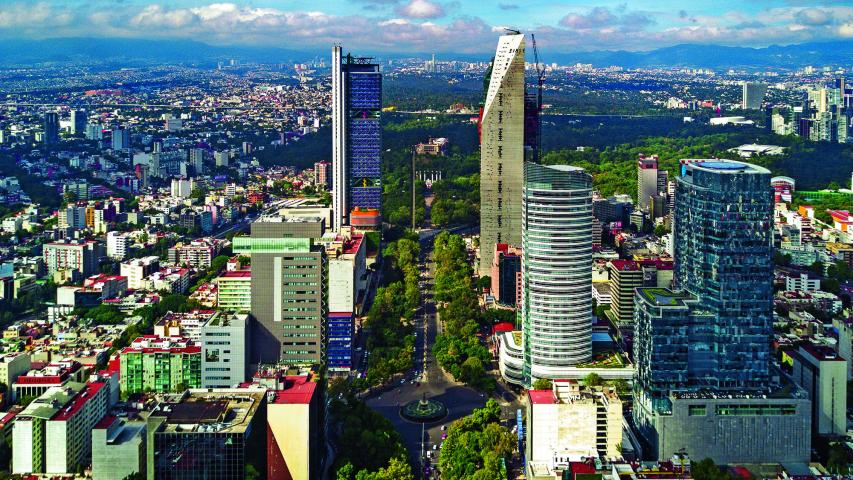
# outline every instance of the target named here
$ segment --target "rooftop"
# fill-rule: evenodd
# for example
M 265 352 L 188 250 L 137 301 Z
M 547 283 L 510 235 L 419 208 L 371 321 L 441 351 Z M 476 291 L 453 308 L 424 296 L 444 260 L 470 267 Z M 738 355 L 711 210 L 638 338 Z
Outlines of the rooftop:
M 275 404 L 306 404 L 310 403 L 316 391 L 317 383 L 310 380 L 309 376 L 287 376 L 284 389 L 273 391 L 274 396 L 271 398 L 270 403 Z
M 265 390 L 260 388 L 248 389 L 207 389 L 189 390 L 180 395 L 162 395 L 162 401 L 155 409 L 151 416 L 166 417 L 166 421 L 159 433 L 198 432 L 243 433 L 247 430 L 264 398 Z
M 691 298 L 687 293 L 675 292 L 665 288 L 638 288 L 637 291 L 641 298 L 656 306 L 670 306 L 674 307 L 679 306 L 684 306 L 687 299 Z

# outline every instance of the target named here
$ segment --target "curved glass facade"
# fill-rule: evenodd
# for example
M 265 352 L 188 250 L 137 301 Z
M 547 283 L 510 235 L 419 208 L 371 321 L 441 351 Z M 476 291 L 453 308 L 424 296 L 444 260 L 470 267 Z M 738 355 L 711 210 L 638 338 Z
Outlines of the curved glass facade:
M 549 166 L 527 163 L 525 167 L 522 213 L 522 303 L 524 367 L 524 382 L 529 385 L 537 378 L 560 378 L 565 376 L 564 369 L 590 360 L 592 352 L 592 299 L 590 287 L 592 282 L 592 210 L 591 177 L 581 168 L 566 166 Z

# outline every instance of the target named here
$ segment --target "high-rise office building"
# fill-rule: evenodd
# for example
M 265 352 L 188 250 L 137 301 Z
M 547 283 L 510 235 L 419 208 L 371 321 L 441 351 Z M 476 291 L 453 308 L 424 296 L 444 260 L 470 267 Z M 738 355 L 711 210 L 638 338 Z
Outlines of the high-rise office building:
M 128 128 L 122 127 L 117 127 L 112 130 L 112 150 L 122 150 L 131 148 L 130 139 L 130 132 Z
M 521 244 L 521 204 L 525 150 L 525 80 L 524 76 L 525 56 L 524 34 L 513 34 L 500 37 L 495 55 L 480 121 L 481 164 L 480 257 L 479 272 L 481 276 L 490 275 L 495 245 L 501 242 L 516 245 Z
M 521 308 L 524 360 L 524 381 L 529 387 L 536 378 L 567 378 L 567 369 L 590 360 L 592 353 L 592 299 L 590 293 L 592 281 L 592 178 L 582 168 L 568 166 L 545 166 L 527 162 L 524 169 L 524 184 L 522 208 L 522 291 Z
M 84 134 L 86 131 L 87 115 L 87 111 L 75 109 L 70 111 L 70 133 L 74 135 Z
M 658 194 L 658 156 L 647 157 L 640 155 L 637 165 L 637 173 L 638 177 L 637 186 L 637 204 L 639 209 L 643 211 L 649 211 L 650 198 Z
M 46 112 L 44 116 L 44 135 L 43 140 L 45 145 L 50 145 L 58 143 L 59 139 L 59 115 L 55 112 Z
M 761 108 L 763 100 L 767 90 L 767 85 L 763 83 L 749 82 L 742 82 L 742 101 L 741 108 L 747 110 L 745 109 L 757 110 Z
M 677 181 L 674 225 L 675 291 L 665 288 L 637 288 L 635 298 L 634 356 L 636 363 L 634 418 L 657 458 L 667 458 L 679 450 L 700 451 L 718 463 L 784 461 L 807 461 L 809 457 L 810 402 L 804 392 L 795 388 L 784 392 L 773 384 L 770 368 L 773 309 L 773 273 L 772 264 L 773 192 L 768 169 L 738 161 L 724 160 L 684 160 L 682 174 Z
M 332 227 L 334 231 L 341 231 L 341 227 L 350 224 L 350 213 L 354 210 L 379 210 L 381 202 L 381 133 L 380 116 L 382 105 L 382 77 L 378 65 L 369 58 L 354 57 L 350 54 L 342 57 L 342 47 L 334 46 L 332 57 L 332 111 L 333 117 L 332 134 L 333 138 L 332 189 L 334 219 Z
M 249 253 L 252 258 L 251 281 L 251 312 L 254 319 L 251 335 L 250 364 L 271 364 L 310 365 L 322 363 L 325 359 L 325 322 L 327 314 L 325 291 L 325 249 L 315 241 L 323 236 L 324 226 L 323 220 L 318 218 L 287 218 L 276 216 L 263 216 L 251 225 L 251 235 L 234 237 L 234 250 L 239 253 Z
M 332 177 L 332 163 L 325 161 L 320 161 L 314 163 L 314 182 L 316 186 L 325 189 L 329 188 L 330 181 Z
M 204 149 L 198 148 L 190 148 L 189 151 L 189 164 L 193 167 L 196 176 L 204 175 Z

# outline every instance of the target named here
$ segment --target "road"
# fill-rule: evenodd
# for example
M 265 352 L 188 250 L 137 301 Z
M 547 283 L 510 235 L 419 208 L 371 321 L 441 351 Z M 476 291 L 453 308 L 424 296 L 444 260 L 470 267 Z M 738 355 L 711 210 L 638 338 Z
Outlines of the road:
M 366 399 L 366 404 L 390 420 L 401 435 L 410 454 L 413 465 L 420 465 L 420 461 L 422 425 L 404 420 L 399 413 L 400 406 L 424 396 L 442 402 L 448 409 L 448 416 L 440 421 L 426 426 L 427 443 L 422 447 L 431 451 L 434 460 L 438 452 L 431 449 L 440 442 L 442 433 L 441 427 L 469 414 L 476 408 L 482 407 L 488 399 L 485 395 L 454 381 L 436 364 L 431 348 L 437 333 L 437 326 L 436 308 L 432 298 L 434 267 L 432 255 L 432 239 L 437 232 L 428 230 L 421 232 L 421 256 L 423 305 L 415 322 L 417 337 L 414 356 L 414 368 L 406 374 L 402 384 L 398 382 L 391 390 L 376 394 Z M 415 379 L 418 372 L 425 372 L 419 385 Z

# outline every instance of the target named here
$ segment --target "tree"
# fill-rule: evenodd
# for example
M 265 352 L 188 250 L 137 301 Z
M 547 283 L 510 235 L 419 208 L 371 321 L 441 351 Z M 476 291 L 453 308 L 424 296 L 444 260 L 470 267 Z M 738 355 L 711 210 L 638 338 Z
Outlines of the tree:
M 666 234 L 670 232 L 669 228 L 668 228 L 662 223 L 659 224 L 654 227 L 654 235 L 657 237 L 661 237 Z
M 695 480 L 731 480 L 731 476 L 729 474 L 722 472 L 720 468 L 710 458 L 706 458 L 691 465 L 691 472 Z
M 255 466 L 250 463 L 246 463 L 245 468 L 245 477 L 244 475 L 245 480 L 259 480 L 262 478 L 261 474 Z
M 354 467 L 351 463 L 347 462 L 347 463 L 340 467 L 337 471 L 336 476 L 336 480 L 354 480 Z
M 540 378 L 533 382 L 532 387 L 533 390 L 552 390 L 552 383 L 550 379 Z
M 592 372 L 587 375 L 584 379 L 584 385 L 589 386 L 599 386 L 603 384 L 602 378 L 596 373 Z
M 478 279 L 476 286 L 477 285 L 478 290 L 488 289 L 491 288 L 491 277 L 489 276 L 483 276 Z
M 827 458 L 827 467 L 830 472 L 837 475 L 848 475 L 850 472 L 851 457 L 849 451 L 845 445 L 838 443 L 833 443 L 829 448 Z

